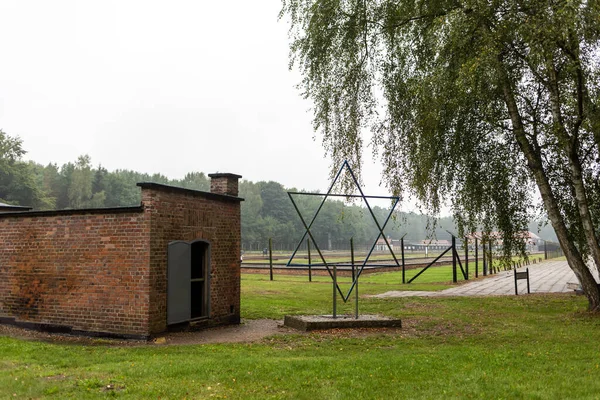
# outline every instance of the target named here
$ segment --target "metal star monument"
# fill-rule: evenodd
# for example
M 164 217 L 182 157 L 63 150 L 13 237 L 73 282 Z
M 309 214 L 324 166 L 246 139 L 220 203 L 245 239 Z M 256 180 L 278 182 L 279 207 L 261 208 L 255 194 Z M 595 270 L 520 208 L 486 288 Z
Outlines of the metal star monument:
M 289 260 L 286 266 L 324 266 L 333 280 L 334 288 L 334 318 L 335 316 L 335 305 L 336 291 L 346 303 L 357 286 L 359 278 L 365 267 L 369 266 L 369 260 L 375 248 L 380 237 L 384 239 L 385 243 L 391 254 L 395 263 L 390 265 L 376 264 L 378 266 L 394 266 L 401 267 L 401 265 L 396 257 L 388 240 L 383 232 L 389 221 L 400 199 L 398 196 L 373 196 L 365 195 L 357 180 L 355 175 L 347 160 L 342 163 L 342 164 L 331 184 L 327 193 L 315 193 L 287 192 L 290 199 L 305 229 L 305 231 Z M 336 273 L 336 268 L 339 263 L 328 263 L 312 234 L 311 229 L 321 210 L 326 201 L 330 197 L 362 198 L 371 216 L 377 227 L 379 232 L 362 264 L 355 275 L 348 292 L 344 294 L 337 282 Z M 294 200 L 294 195 L 313 196 L 324 196 L 317 210 L 308 224 L 303 216 Z M 302 244 L 308 235 L 318 253 L 322 263 L 316 264 L 297 264 L 292 262 Z M 360 194 L 334 194 L 332 192 L 344 169 L 349 173 L 359 193 Z M 368 199 L 387 199 L 392 201 L 392 205 L 388 214 L 383 224 L 380 224 L 371 207 Z M 357 304 L 357 318 L 358 316 L 358 302 Z

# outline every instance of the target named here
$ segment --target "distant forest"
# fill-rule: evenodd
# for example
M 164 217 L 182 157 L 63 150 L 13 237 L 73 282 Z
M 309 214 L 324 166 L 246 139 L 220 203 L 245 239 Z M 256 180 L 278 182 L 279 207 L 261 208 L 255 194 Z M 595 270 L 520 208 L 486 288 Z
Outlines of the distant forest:
M 80 156 L 76 161 L 59 166 L 55 164 L 41 165 L 31 161 L 23 161 L 22 157 L 25 153 L 19 138 L 12 138 L 0 130 L 0 202 L 31 207 L 40 210 L 114 207 L 138 205 L 141 200 L 138 182 L 153 182 L 203 191 L 209 191 L 210 179 L 202 172 L 189 172 L 181 179 L 171 179 L 161 174 L 150 174 L 127 170 L 108 171 L 100 165 L 93 167 L 91 158 L 87 155 Z M 247 251 L 264 249 L 271 237 L 275 250 L 295 248 L 305 230 L 288 196 L 287 191 L 304 192 L 295 188 L 286 188 L 278 182 L 256 182 L 241 180 L 238 194 L 246 200 L 242 204 L 242 248 Z M 326 200 L 311 230 L 320 249 L 348 249 L 351 236 L 358 249 L 371 245 L 379 233 L 368 210 L 358 202 L 349 204 L 341 200 Z M 404 235 L 409 242 L 431 238 L 448 239 L 450 235 L 445 231 L 457 232 L 451 217 L 439 218 L 433 231 L 430 219 L 423 215 L 414 213 L 395 212 L 384 233 L 395 240 Z M 298 208 L 308 223 L 319 206 L 323 197 L 294 195 Z M 538 230 L 538 222 L 532 221 L 528 229 L 547 240 L 557 240 L 554 232 L 549 224 Z M 389 213 L 388 205 L 372 207 L 377 219 L 381 225 Z

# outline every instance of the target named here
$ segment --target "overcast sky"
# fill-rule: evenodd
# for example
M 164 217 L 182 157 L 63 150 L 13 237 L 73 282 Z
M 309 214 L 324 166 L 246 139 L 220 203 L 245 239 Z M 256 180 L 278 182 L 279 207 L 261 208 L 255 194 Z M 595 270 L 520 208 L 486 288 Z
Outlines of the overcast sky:
M 23 140 L 28 159 L 44 164 L 51 162 L 61 164 L 75 160 L 80 155 L 89 153 L 95 166 L 100 163 L 109 170 L 127 169 L 179 178 L 192 171 L 237 173 L 250 180 L 276 180 L 288 187 L 322 190 L 327 189 L 330 161 L 325 159 L 320 139 L 312 130 L 310 105 L 294 86 L 300 79 L 299 73 L 288 71 L 287 21 L 278 21 L 281 0 L 175 1 L 122 0 L 118 1 L 34 1 L 0 0 L 0 129 Z M 386 194 L 380 186 L 380 170 L 368 150 L 365 154 L 365 190 L 370 194 Z

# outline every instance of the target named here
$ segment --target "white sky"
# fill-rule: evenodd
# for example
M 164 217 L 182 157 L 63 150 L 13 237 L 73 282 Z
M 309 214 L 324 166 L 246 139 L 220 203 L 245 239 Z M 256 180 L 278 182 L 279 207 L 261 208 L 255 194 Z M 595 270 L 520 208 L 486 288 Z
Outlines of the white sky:
M 250 180 L 276 180 L 285 186 L 324 191 L 328 186 L 329 160 L 325 159 L 320 139 L 313 140 L 310 105 L 294 86 L 300 79 L 299 73 L 288 71 L 288 53 L 287 22 L 277 20 L 281 0 L 187 1 L 183 0 L 57 1 L 0 0 L 0 129 L 23 140 L 27 158 L 43 164 L 74 162 L 79 155 L 90 154 L 94 165 L 102 164 L 107 170 L 127 169 L 179 178 L 192 171 L 237 173 Z M 379 164 L 372 161 L 369 149 L 364 152 L 364 189 L 369 194 L 386 195 L 385 189 L 380 187 Z

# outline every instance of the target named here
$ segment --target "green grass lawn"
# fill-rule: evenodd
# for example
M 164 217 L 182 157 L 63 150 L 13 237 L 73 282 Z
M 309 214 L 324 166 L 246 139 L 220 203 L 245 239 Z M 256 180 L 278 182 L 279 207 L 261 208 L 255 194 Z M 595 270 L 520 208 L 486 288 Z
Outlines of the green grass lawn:
M 287 314 L 332 314 L 332 280 L 329 276 L 313 275 L 312 283 L 308 283 L 308 277 L 304 275 L 274 275 L 274 281 L 269 281 L 269 274 L 242 274 L 243 299 L 246 306 L 245 317 L 250 318 L 270 318 L 277 319 L 282 318 Z M 376 294 L 394 290 L 421 290 L 434 291 L 446 289 L 452 287 L 452 271 L 449 267 L 432 267 L 421 276 L 418 283 L 401 285 L 402 277 L 400 271 L 368 274 L 361 274 L 359 281 L 359 294 Z M 345 295 L 351 285 L 351 277 L 338 276 L 338 284 Z M 338 309 L 340 313 L 352 313 L 354 302 L 345 304 L 338 298 Z M 408 270 L 406 276 L 407 280 L 419 270 Z M 360 305 L 366 304 L 362 299 Z
M 438 291 L 453 287 L 451 265 L 430 267 L 424 272 L 411 284 L 402 284 L 402 271 L 396 271 L 372 273 L 363 272 L 359 279 L 360 285 L 359 289 L 361 294 L 374 294 L 392 290 L 423 291 Z M 303 291 L 312 291 L 315 290 L 305 286 L 296 286 L 291 283 L 300 283 L 308 281 L 308 270 L 302 271 L 297 275 L 279 274 L 279 270 L 274 270 L 274 280 L 280 283 L 278 291 L 283 299 L 288 295 L 293 298 Z M 269 279 L 266 269 L 264 274 L 244 274 L 242 279 L 254 282 L 252 286 L 248 286 L 252 291 L 270 290 L 263 287 Z M 350 287 L 351 277 L 339 275 L 337 279 L 345 294 Z M 311 280 L 315 283 L 321 283 L 331 285 L 332 279 L 327 275 L 313 275 Z M 413 277 L 422 271 L 423 268 L 405 269 L 405 281 L 407 282 Z M 475 279 L 475 262 L 469 262 L 469 279 Z M 457 265 L 457 279 L 459 283 L 464 283 L 464 278 L 459 267 Z M 481 261 L 479 267 L 479 277 L 483 274 Z M 500 263 L 495 260 L 496 266 Z
M 256 343 L 242 344 L 118 347 L 103 345 L 90 346 L 53 344 L 0 337 L 0 398 L 122 398 L 201 399 L 208 398 L 251 399 L 380 399 L 413 398 L 580 399 L 600 397 L 600 317 L 585 312 L 586 299 L 568 294 L 473 298 L 361 298 L 361 311 L 403 318 L 404 328 L 392 331 L 324 332 L 275 336 Z M 284 314 L 331 313 L 331 286 L 323 276 L 311 284 L 301 277 L 277 277 L 272 283 L 265 275 L 242 275 L 242 313 L 244 318 L 281 318 Z M 398 274 L 364 276 L 360 293 L 375 293 L 406 287 L 397 284 Z

